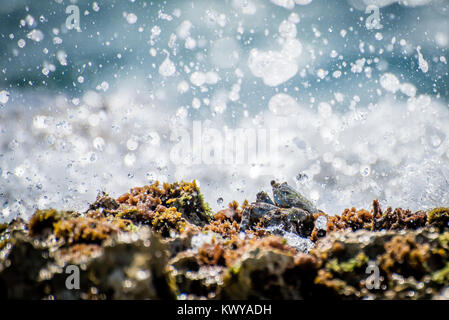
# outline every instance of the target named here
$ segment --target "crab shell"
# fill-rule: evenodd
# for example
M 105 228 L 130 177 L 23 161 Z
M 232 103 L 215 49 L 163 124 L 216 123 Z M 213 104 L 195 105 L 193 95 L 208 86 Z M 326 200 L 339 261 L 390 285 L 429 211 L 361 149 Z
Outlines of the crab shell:
M 282 183 L 277 183 L 273 180 L 271 183 L 273 191 L 274 201 L 277 206 L 284 208 L 298 208 L 306 211 L 312 214 L 320 211 L 312 204 L 312 202 L 307 199 L 298 192 L 288 185 L 286 182 Z
M 279 234 L 281 235 L 285 232 L 289 232 L 297 234 L 303 237 L 308 237 L 312 233 L 314 226 L 314 222 L 313 215 L 306 211 L 298 208 L 280 208 L 271 211 L 264 215 L 260 221 L 262 226 L 268 228 L 273 227 L 277 229 Z
M 286 232 L 292 232 L 304 237 L 310 236 L 314 226 L 314 221 L 313 214 L 299 208 L 280 208 L 274 205 L 264 202 L 255 202 L 245 209 L 242 215 L 242 219 L 240 229 L 242 231 L 252 228 L 260 222 L 261 222 L 264 227 L 269 228 L 271 227 L 277 229 L 279 234 Z
M 309 200 L 305 198 L 285 182 L 280 185 L 273 180 L 271 183 L 273 190 L 274 202 L 266 192 L 262 191 L 257 194 L 256 201 L 244 209 L 240 226 L 241 231 L 253 228 L 260 222 L 263 227 L 267 228 L 271 228 L 275 231 L 281 234 L 285 232 L 292 232 L 304 237 L 310 236 L 314 226 L 314 219 L 313 214 L 318 211 Z
M 255 201 L 257 202 L 251 204 L 249 207 L 245 208 L 242 214 L 242 218 L 240 228 L 240 230 L 246 230 L 259 221 L 259 219 L 268 214 L 271 211 L 279 208 L 271 204 L 263 202 L 259 202 Z

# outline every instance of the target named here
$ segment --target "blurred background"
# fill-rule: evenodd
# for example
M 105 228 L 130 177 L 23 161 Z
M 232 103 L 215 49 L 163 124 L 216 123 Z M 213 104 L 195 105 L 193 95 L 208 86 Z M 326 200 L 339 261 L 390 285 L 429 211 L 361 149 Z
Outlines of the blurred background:
M 139 0 L 77 1 L 48 0 L 44 1 L 0 0 L 0 220 L 8 220 L 18 215 L 27 217 L 37 208 L 48 208 L 84 210 L 101 189 L 117 197 L 129 189 L 156 181 L 197 180 L 208 201 L 215 210 L 225 207 L 233 199 L 254 201 L 259 190 L 269 191 L 271 179 L 287 181 L 328 214 L 340 214 L 345 207 L 370 207 L 372 200 L 379 199 L 382 206 L 399 206 L 415 210 L 447 205 L 449 201 L 449 5 L 449 0 L 346 0 L 253 0 L 143 1 Z M 224 137 L 227 130 L 247 129 L 257 133 L 268 132 L 268 140 L 273 149 L 254 162 L 249 155 L 243 163 L 224 163 L 220 160 L 192 162 L 195 141 L 185 144 L 186 133 L 193 137 L 194 123 L 200 123 L 203 131 L 214 129 Z M 214 136 L 201 139 L 201 146 L 217 156 L 221 145 Z M 78 9 L 79 21 L 71 19 Z M 261 151 L 247 147 L 247 153 Z

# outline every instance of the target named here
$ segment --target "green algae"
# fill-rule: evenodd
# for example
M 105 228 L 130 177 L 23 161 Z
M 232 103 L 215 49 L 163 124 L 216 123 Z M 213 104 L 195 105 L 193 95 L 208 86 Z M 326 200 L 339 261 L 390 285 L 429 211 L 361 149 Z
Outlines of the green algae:
M 361 268 L 368 263 L 369 259 L 367 255 L 363 253 L 360 253 L 355 257 L 345 261 L 339 262 L 337 258 L 335 258 L 326 263 L 326 268 L 328 269 L 335 273 L 339 274 L 352 272 L 356 270 Z
M 441 285 L 447 285 L 449 282 L 449 262 L 447 262 L 445 267 L 431 274 L 431 277 L 433 281 Z

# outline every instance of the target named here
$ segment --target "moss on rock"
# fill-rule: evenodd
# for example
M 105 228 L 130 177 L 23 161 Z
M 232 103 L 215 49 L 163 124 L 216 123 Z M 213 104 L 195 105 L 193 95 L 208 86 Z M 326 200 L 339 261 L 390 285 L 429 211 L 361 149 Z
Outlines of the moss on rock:
M 28 224 L 28 229 L 31 236 L 41 235 L 45 232 L 53 232 L 54 224 L 58 222 L 62 219 L 68 218 L 71 213 L 63 211 L 58 211 L 54 209 L 48 209 L 46 210 L 37 210 L 31 218 Z
M 18 219 L 0 226 L 0 293 L 6 290 L 8 297 L 27 298 L 122 299 L 126 298 L 241 299 L 424 299 L 441 298 L 449 284 L 449 251 L 448 208 L 436 208 L 427 213 L 396 208 L 383 211 L 375 200 L 371 210 L 350 208 L 335 217 L 320 211 L 305 215 L 294 208 L 278 208 L 264 192 L 257 194 L 258 202 L 249 204 L 246 200 L 240 207 L 235 200 L 225 209 L 213 214 L 204 199 L 195 181 L 158 184 L 136 188 L 116 200 L 102 192 L 85 213 L 50 210 L 37 210 L 28 222 Z M 65 288 L 63 267 L 73 263 L 85 271 L 81 290 L 70 292 Z M 368 285 L 372 279 L 368 271 L 377 269 L 379 286 L 372 289 Z M 304 217 L 309 217 L 306 231 L 297 231 Z M 23 276 L 29 270 L 31 275 Z
M 444 207 L 440 207 L 429 211 L 427 214 L 429 224 L 437 226 L 441 228 L 448 227 L 449 227 L 449 208 Z

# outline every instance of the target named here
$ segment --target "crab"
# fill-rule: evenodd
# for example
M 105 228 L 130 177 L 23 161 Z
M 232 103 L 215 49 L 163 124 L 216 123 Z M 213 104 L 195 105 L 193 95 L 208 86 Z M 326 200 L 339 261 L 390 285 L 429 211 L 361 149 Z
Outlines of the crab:
M 283 235 L 287 232 L 294 233 L 302 237 L 309 237 L 314 227 L 314 219 L 313 215 L 319 211 L 311 202 L 291 187 L 286 183 L 277 183 L 274 179 L 271 183 L 274 202 L 267 193 L 263 191 L 259 192 L 256 196 L 256 201 L 246 208 L 243 213 L 240 228 L 241 231 L 253 229 L 257 226 L 265 228 L 275 234 Z
M 313 214 L 319 211 L 312 203 L 311 201 L 307 199 L 294 189 L 285 182 L 281 184 L 277 183 L 273 180 L 271 184 L 273 191 L 273 195 L 275 204 L 280 207 L 285 208 L 289 208 L 293 207 L 301 209 L 309 213 Z

